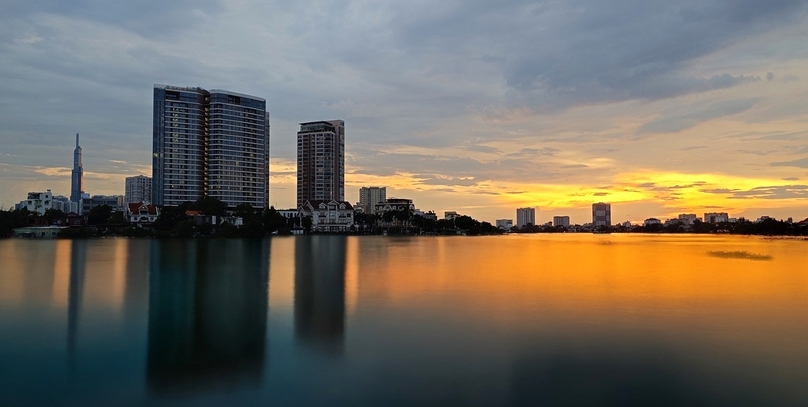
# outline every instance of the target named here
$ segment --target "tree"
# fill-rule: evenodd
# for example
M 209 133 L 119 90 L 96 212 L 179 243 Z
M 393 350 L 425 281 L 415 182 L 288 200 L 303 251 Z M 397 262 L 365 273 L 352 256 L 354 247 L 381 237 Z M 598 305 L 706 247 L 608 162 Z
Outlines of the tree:
M 242 236 L 246 238 L 256 239 L 264 236 L 264 230 L 263 225 L 260 221 L 256 219 L 252 219 L 246 223 L 240 228 Z
M 242 218 L 245 224 L 251 220 L 255 217 L 255 210 L 249 203 L 243 203 L 236 206 L 234 210 L 234 215 Z
M 209 197 L 203 197 L 195 202 L 191 205 L 191 209 L 198 210 L 207 216 L 213 216 L 222 217 L 226 215 L 227 208 L 227 204 L 215 198 Z
M 112 212 L 112 208 L 108 205 L 101 205 L 95 207 L 91 209 L 88 215 L 88 225 L 97 225 L 107 223 L 109 219 Z

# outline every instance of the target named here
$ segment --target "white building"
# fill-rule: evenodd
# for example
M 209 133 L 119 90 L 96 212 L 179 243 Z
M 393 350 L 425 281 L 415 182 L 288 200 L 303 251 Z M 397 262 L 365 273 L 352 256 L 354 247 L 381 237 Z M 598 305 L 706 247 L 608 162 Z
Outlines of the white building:
M 28 192 L 26 200 L 21 202 L 16 206 L 20 209 L 25 208 L 30 212 L 42 215 L 48 210 L 53 208 L 53 196 L 51 190 L 47 190 L 46 192 Z
M 521 228 L 528 224 L 535 225 L 535 208 L 518 208 L 516 212 L 516 216 L 517 222 L 516 226 Z
M 370 186 L 372 187 L 362 187 L 359 191 L 359 205 L 365 213 L 373 213 L 374 210 L 377 204 L 385 202 L 387 200 L 386 195 L 386 187 Z
M 444 214 L 444 220 L 449 221 L 451 221 L 455 219 L 459 216 L 457 212 L 455 211 L 445 211 Z
M 570 225 L 570 220 L 569 216 L 554 216 L 553 221 L 553 226 L 558 227 L 569 227 Z
M 511 219 L 497 219 L 496 222 L 496 227 L 502 229 L 506 230 L 510 230 L 513 226 L 513 220 Z
M 124 202 L 127 204 L 134 203 L 152 203 L 152 178 L 144 175 L 138 175 L 140 176 L 129 177 L 125 178 L 125 198 Z
M 704 216 L 704 222 L 709 223 L 714 223 L 729 222 L 729 217 L 727 213 L 705 213 Z
M 416 209 L 412 199 L 400 198 L 391 198 L 386 200 L 383 202 L 377 203 L 373 208 L 372 212 L 378 214 L 386 212 L 393 210 L 401 211 L 402 210 L 408 210 L 413 213 Z
M 298 209 L 300 218 L 310 217 L 312 221 L 311 231 L 315 232 L 336 233 L 349 231 L 354 222 L 354 213 L 352 205 L 346 201 L 324 200 L 306 200 Z
M 126 211 L 125 215 L 128 222 L 138 224 L 150 224 L 156 222 L 159 215 L 159 209 L 157 206 L 145 203 L 130 203 L 126 205 Z

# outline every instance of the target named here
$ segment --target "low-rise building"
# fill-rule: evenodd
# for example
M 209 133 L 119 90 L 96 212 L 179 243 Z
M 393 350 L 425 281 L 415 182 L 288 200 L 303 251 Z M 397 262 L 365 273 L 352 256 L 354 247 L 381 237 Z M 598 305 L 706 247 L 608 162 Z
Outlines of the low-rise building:
M 68 228 L 67 226 L 32 226 L 24 227 L 13 229 L 12 234 L 13 237 L 38 238 L 42 238 L 49 239 L 56 238 L 61 231 Z
M 151 224 L 157 221 L 159 214 L 159 207 L 153 205 L 140 202 L 138 203 L 129 203 L 126 207 L 126 211 L 125 216 L 128 222 L 136 224 Z
M 648 218 L 643 222 L 643 226 L 646 227 L 654 225 L 661 225 L 662 223 L 662 221 L 656 218 Z
M 445 211 L 444 214 L 444 220 L 449 221 L 451 221 L 455 219 L 459 216 L 457 212 L 455 211 Z
M 354 223 L 354 211 L 352 206 L 348 201 L 322 200 L 307 200 L 297 209 L 301 218 L 311 217 L 311 231 L 321 233 L 343 233 L 349 231 Z
M 389 198 L 383 202 L 377 203 L 374 207 L 374 213 L 379 214 L 393 210 L 401 211 L 404 210 L 408 210 L 413 213 L 416 210 L 412 199 L 400 198 Z
M 497 228 L 498 228 L 506 230 L 510 230 L 513 226 L 513 219 L 497 219 L 495 223 Z

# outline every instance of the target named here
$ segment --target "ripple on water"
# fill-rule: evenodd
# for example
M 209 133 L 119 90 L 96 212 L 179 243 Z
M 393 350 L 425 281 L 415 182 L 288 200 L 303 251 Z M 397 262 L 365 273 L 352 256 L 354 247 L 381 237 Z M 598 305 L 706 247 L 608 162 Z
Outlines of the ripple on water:
M 774 259 L 769 255 L 753 253 L 745 251 L 711 251 L 707 254 L 713 257 L 732 259 L 739 259 L 761 261 L 766 261 Z

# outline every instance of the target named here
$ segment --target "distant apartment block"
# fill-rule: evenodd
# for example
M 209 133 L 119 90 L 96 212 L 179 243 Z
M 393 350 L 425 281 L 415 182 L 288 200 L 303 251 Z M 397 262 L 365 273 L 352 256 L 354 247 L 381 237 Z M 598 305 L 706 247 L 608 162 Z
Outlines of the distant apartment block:
M 344 121 L 339 120 L 300 123 L 300 130 L 297 134 L 297 204 L 299 208 L 306 201 L 312 200 L 344 202 L 344 188 L 345 130 Z
M 697 215 L 695 214 L 682 214 L 678 215 L 678 220 L 679 220 L 685 225 L 692 226 L 695 222 L 695 221 L 699 219 Z
M 92 209 L 96 207 L 106 205 L 110 207 L 115 211 L 124 209 L 124 195 L 118 195 L 106 196 L 104 195 L 94 195 L 89 198 L 83 197 L 81 201 L 81 215 L 88 215 Z
M 600 202 L 592 205 L 592 222 L 595 227 L 605 226 L 607 227 L 611 227 L 611 205 L 608 203 L 604 203 Z
M 570 220 L 569 216 L 554 216 L 553 219 L 553 226 L 558 227 L 569 227 L 570 225 Z
M 502 229 L 506 230 L 510 230 L 513 226 L 513 220 L 511 219 L 497 219 L 496 222 L 496 227 Z
M 709 223 L 716 223 L 729 222 L 729 217 L 728 213 L 705 213 L 704 216 L 704 222 Z
M 379 187 L 374 186 L 370 187 L 361 187 L 359 193 L 359 206 L 367 213 L 373 213 L 376 205 L 386 201 L 386 187 Z
M 142 175 L 131 177 L 125 178 L 125 204 L 136 203 L 151 203 L 152 199 L 152 178 Z
M 535 208 L 518 208 L 516 212 L 516 216 L 517 222 L 516 226 L 521 228 L 528 224 L 535 225 Z
M 265 208 L 269 201 L 269 116 L 266 111 L 266 99 L 224 90 L 206 90 L 201 88 L 154 85 L 152 202 L 157 205 L 177 206 L 187 201 L 195 201 L 203 197 L 211 197 L 221 200 L 231 208 L 241 204 L 249 204 L 255 208 Z

